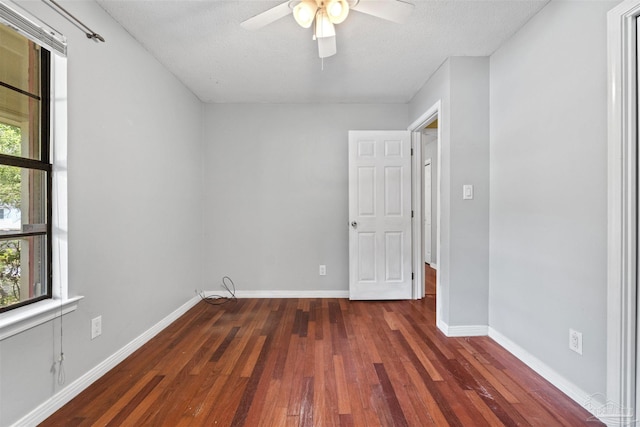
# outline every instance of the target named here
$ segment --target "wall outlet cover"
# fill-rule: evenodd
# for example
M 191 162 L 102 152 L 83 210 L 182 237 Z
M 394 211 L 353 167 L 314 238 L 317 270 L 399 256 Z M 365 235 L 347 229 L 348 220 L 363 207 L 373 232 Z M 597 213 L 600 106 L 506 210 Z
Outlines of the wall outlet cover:
M 101 316 L 92 319 L 91 322 L 91 338 L 92 340 L 101 335 L 102 329 L 101 320 Z
M 569 329 L 569 348 L 573 351 L 581 355 L 583 350 L 582 347 L 582 333 L 572 329 Z

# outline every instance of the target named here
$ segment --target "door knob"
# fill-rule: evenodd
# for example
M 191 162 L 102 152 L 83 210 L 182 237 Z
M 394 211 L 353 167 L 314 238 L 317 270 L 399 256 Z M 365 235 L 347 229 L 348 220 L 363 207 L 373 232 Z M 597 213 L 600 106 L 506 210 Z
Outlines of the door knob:
M 351 225 L 355 230 L 357 227 L 357 223 L 356 221 L 352 221 L 351 224 Z

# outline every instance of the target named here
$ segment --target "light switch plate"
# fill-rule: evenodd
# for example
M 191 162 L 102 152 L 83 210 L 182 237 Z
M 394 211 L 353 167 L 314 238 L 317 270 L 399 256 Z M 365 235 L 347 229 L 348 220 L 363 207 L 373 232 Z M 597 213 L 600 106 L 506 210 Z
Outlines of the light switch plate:
M 473 199 L 473 185 L 463 185 L 463 199 L 465 200 L 469 200 Z

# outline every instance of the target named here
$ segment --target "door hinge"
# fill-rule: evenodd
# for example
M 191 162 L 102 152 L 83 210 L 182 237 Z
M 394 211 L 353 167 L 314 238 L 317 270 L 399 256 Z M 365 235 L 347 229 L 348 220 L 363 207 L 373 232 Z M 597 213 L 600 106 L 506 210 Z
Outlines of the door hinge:
M 414 212 L 412 209 L 411 214 L 411 218 L 414 218 Z
M 414 151 L 413 148 L 411 148 L 410 153 L 411 157 L 412 156 L 414 155 Z
M 414 274 L 412 271 L 411 280 L 414 280 Z

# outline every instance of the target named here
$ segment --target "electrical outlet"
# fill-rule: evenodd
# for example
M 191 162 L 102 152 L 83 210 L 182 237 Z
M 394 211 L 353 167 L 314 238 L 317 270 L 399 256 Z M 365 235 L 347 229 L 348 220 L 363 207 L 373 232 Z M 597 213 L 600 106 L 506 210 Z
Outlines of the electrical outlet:
M 569 348 L 579 354 L 582 355 L 582 333 L 574 330 L 573 329 L 569 329 Z
M 101 315 L 97 317 L 92 319 L 91 322 L 91 338 L 92 340 L 101 335 L 102 331 L 102 322 Z
M 325 276 L 326 274 L 326 265 L 320 265 L 319 268 L 319 275 L 321 276 Z

